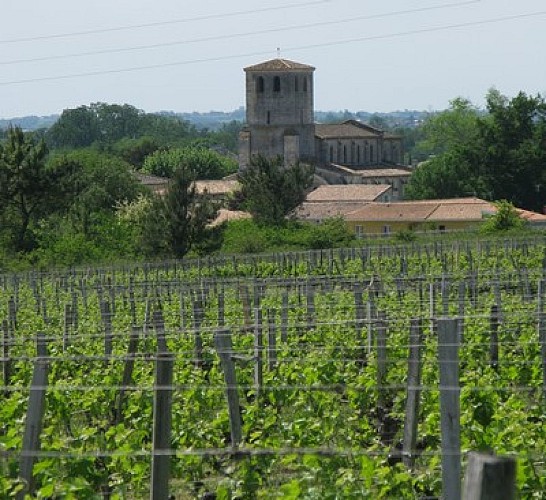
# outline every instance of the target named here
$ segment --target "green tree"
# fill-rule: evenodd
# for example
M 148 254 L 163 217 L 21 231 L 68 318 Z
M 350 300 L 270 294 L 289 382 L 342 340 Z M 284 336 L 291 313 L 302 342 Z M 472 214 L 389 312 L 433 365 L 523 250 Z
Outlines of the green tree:
M 195 176 L 188 163 L 183 163 L 175 171 L 167 192 L 163 197 L 155 196 L 143 220 L 143 247 L 150 256 L 165 253 L 173 255 L 177 258 L 182 258 L 193 248 L 205 241 L 214 230 L 207 225 L 216 217 L 217 211 L 215 206 L 207 200 L 199 197 L 196 191 L 195 182 Z
M 114 154 L 118 155 L 129 164 L 138 169 L 142 168 L 145 158 L 159 149 L 159 144 L 155 138 L 148 136 L 143 136 L 137 139 L 123 138 L 114 145 L 113 150 Z
M 546 202 L 546 104 L 540 95 L 533 97 L 521 92 L 510 101 L 495 90 L 491 90 L 487 97 L 489 116 L 481 121 L 478 146 L 474 150 L 474 161 L 485 174 L 492 199 L 506 199 L 519 207 L 540 211 Z
M 496 209 L 496 213 L 488 218 L 485 223 L 481 226 L 480 230 L 486 233 L 490 233 L 502 231 L 522 229 L 526 227 L 527 223 L 524 219 L 521 218 L 513 205 L 509 202 L 505 200 L 502 200 L 495 203 Z
M 438 155 L 446 152 L 457 146 L 465 144 L 473 143 L 476 139 L 478 132 L 478 121 L 480 114 L 479 109 L 474 106 L 469 100 L 459 97 L 450 101 L 450 107 L 448 110 L 433 114 L 425 121 L 422 130 L 423 140 L 419 141 L 415 148 L 415 152 L 421 156 Z
M 252 159 L 250 166 L 237 176 L 241 185 L 241 196 L 243 200 L 243 207 L 250 212 L 259 224 L 283 225 L 286 215 L 304 200 L 306 191 L 311 186 L 313 178 L 313 169 L 306 165 L 283 166 L 282 158 L 271 159 L 271 160 L 259 155 Z
M 114 144 L 124 138 L 135 139 L 145 136 L 152 138 L 161 147 L 186 144 L 193 139 L 200 136 L 199 132 L 190 124 L 174 116 L 155 114 L 148 114 L 128 104 L 109 104 L 100 102 L 72 109 L 65 109 L 57 121 L 46 133 L 46 140 L 49 146 L 56 149 L 67 148 L 80 148 L 95 145 L 102 149 L 110 150 Z
M 197 179 L 219 179 L 236 171 L 238 162 L 209 149 L 196 147 L 186 147 L 177 149 L 165 150 L 159 150 L 148 156 L 144 161 L 142 171 L 147 173 L 164 177 L 171 177 L 180 165 L 184 164 L 194 173 Z
M 15 249 L 18 251 L 30 249 L 34 243 L 30 234 L 31 224 L 43 217 L 60 209 L 64 204 L 65 197 L 64 189 L 66 185 L 64 181 L 67 176 L 67 169 L 62 167 L 56 168 L 47 168 L 46 161 L 48 151 L 44 142 L 35 143 L 30 135 L 24 134 L 21 128 L 15 127 L 8 130 L 7 138 L 5 144 L 0 145 L 0 216 L 7 227 Z
M 79 148 L 89 146 L 100 139 L 100 127 L 98 118 L 91 108 L 87 106 L 81 106 L 74 109 L 68 109 L 64 110 L 59 119 L 48 131 L 46 135 L 46 142 L 53 148 Z
M 432 158 L 422 163 L 415 168 L 407 186 L 405 190 L 405 196 L 409 199 L 428 199 L 451 198 L 471 196 L 487 197 L 487 188 L 473 165 L 468 162 L 463 152 L 458 149 L 455 148 L 441 155 Z
M 67 193 L 66 201 L 69 205 L 68 210 L 68 215 L 75 229 L 87 236 L 93 229 L 94 222 L 101 220 L 101 214 L 113 214 L 118 204 L 123 201 L 131 201 L 137 197 L 142 188 L 130 169 L 129 165 L 120 159 L 92 149 L 81 149 L 72 151 L 52 157 L 51 162 L 55 169 L 61 169 L 72 173 L 69 189 L 65 189 Z
M 521 93 L 510 100 L 494 89 L 487 94 L 487 114 L 477 114 L 466 101 L 455 102 L 452 110 L 441 114 L 430 122 L 426 142 L 439 153 L 434 158 L 417 168 L 408 186 L 407 195 L 413 198 L 436 198 L 475 195 L 492 200 L 505 199 L 522 208 L 540 211 L 546 202 L 546 104 L 541 96 L 532 97 Z

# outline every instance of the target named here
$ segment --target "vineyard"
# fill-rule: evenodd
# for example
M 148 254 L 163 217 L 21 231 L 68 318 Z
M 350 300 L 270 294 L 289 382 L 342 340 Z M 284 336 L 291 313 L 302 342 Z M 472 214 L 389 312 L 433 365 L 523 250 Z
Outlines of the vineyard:
M 0 306 L 2 381 L 0 388 L 0 491 L 3 497 L 23 497 L 28 491 L 40 498 L 219 498 L 456 498 L 470 451 L 484 450 L 517 458 L 517 487 L 521 498 L 542 498 L 546 489 L 546 318 L 546 242 L 542 237 L 368 247 L 246 257 L 224 257 L 158 264 L 0 275 Z

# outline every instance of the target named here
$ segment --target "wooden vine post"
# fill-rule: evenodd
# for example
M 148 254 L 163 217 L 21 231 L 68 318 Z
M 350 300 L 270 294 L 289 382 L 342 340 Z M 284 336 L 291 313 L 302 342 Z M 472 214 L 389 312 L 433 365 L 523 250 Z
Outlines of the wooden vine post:
M 387 321 L 385 312 L 379 310 L 378 315 L 376 333 L 377 363 L 377 372 L 378 400 L 377 404 L 378 406 L 378 413 L 381 414 L 384 410 L 386 402 L 386 389 L 383 387 L 386 381 L 387 373 Z
M 516 497 L 516 460 L 512 457 L 503 457 L 472 452 L 468 457 L 468 463 L 464 481 L 463 499 L 467 500 L 514 500 Z
M 490 365 L 494 370 L 498 370 L 499 366 L 499 341 L 498 337 L 499 317 L 499 307 L 495 304 L 491 306 L 490 319 Z
M 459 500 L 461 496 L 461 488 L 460 479 L 461 469 L 460 446 L 460 419 L 459 356 L 459 338 L 458 323 L 457 319 L 441 318 L 436 321 L 436 326 L 438 334 L 438 347 L 440 378 L 440 413 L 442 460 L 442 474 L 443 496 L 444 500 Z
M 35 362 L 30 390 L 25 427 L 23 438 L 22 450 L 20 458 L 20 469 L 19 474 L 24 484 L 24 488 L 17 493 L 17 500 L 23 500 L 27 494 L 33 495 L 34 491 L 33 468 L 36 456 L 40 449 L 40 436 L 43 425 L 43 419 L 45 408 L 45 398 L 48 381 L 49 363 L 47 359 L 48 354 L 46 342 L 44 333 L 37 333 L 37 358 Z
M 255 308 L 254 316 L 255 320 L 254 337 L 254 359 L 255 363 L 254 376 L 254 384 L 257 397 L 260 393 L 263 383 L 263 339 L 262 318 L 262 314 L 260 308 Z
M 6 318 L 2 323 L 2 348 L 3 364 L 2 368 L 3 374 L 3 381 L 6 388 L 10 385 L 11 379 L 11 373 L 10 346 L 11 341 L 10 334 L 9 324 Z
M 413 467 L 415 459 L 415 453 L 417 437 L 421 376 L 421 347 L 423 339 L 421 320 L 417 319 L 412 319 L 410 325 L 408 371 L 406 408 L 405 415 L 403 444 L 402 455 L 405 466 L 409 468 Z
M 153 445 L 150 499 L 155 500 L 167 500 L 169 496 L 169 481 L 170 477 L 171 445 L 172 393 L 173 370 L 174 358 L 173 354 L 168 351 L 165 336 L 163 320 L 161 311 L 154 311 L 153 318 L 157 339 L 157 354 L 155 370 L 155 377 L 153 411 Z
M 543 309 L 543 299 L 542 295 L 544 291 L 544 281 L 540 279 L 538 290 L 538 304 L 537 308 L 538 322 L 537 328 L 538 326 L 539 341 L 541 353 L 542 379 L 543 377 L 542 388 L 543 404 L 546 405 L 546 314 Z
M 215 346 L 217 350 L 223 370 L 226 387 L 226 394 L 230 423 L 231 443 L 234 448 L 238 446 L 242 439 L 242 428 L 239 399 L 235 366 L 233 359 L 233 351 L 232 347 L 231 334 L 228 329 L 220 329 L 215 332 L 214 337 Z

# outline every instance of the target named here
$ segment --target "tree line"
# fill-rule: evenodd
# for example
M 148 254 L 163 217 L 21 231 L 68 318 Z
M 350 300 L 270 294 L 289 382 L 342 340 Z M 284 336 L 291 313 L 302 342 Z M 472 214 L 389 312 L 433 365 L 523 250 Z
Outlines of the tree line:
M 541 212 L 546 204 L 546 103 L 540 95 L 531 96 L 521 92 L 511 100 L 493 88 L 486 96 L 486 110 L 480 110 L 469 101 L 461 98 L 453 100 L 449 109 L 430 117 L 423 127 L 423 138 L 415 144 L 414 154 L 427 154 L 429 158 L 416 168 L 405 193 L 413 199 L 444 198 L 475 196 L 488 200 L 506 200 L 518 207 Z

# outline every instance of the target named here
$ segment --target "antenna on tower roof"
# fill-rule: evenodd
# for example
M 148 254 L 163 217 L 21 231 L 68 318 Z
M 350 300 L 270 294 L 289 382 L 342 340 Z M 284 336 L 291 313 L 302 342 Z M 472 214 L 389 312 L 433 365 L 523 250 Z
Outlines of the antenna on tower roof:
M 277 58 L 280 58 L 281 52 L 281 51 L 280 47 L 277 47 Z

